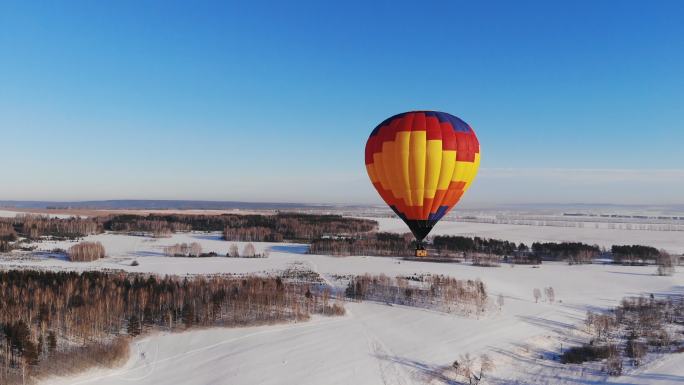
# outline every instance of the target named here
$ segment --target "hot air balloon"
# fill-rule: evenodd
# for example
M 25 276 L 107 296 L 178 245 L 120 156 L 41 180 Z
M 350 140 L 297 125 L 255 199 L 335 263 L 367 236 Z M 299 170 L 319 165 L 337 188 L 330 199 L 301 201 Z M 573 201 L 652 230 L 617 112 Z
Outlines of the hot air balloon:
M 416 256 L 426 256 L 423 241 L 435 224 L 455 206 L 475 178 L 480 162 L 479 142 L 472 128 L 462 120 L 448 113 L 433 111 L 411 111 L 392 116 L 381 123 L 373 130 L 366 144 L 365 153 L 365 163 L 370 180 L 382 198 L 407 225 L 417 240 Z

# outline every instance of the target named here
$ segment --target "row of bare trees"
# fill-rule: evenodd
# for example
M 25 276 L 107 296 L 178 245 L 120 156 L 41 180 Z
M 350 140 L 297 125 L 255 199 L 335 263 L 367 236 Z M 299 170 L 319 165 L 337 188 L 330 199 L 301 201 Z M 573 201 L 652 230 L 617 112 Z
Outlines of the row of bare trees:
M 26 380 L 54 365 L 56 358 L 76 355 L 88 348 L 92 352 L 102 351 L 96 347 L 108 346 L 115 337 L 128 335 L 135 336 L 153 328 L 173 330 L 197 326 L 223 326 L 252 325 L 306 319 L 313 313 L 335 315 L 344 313 L 344 307 L 330 298 L 330 290 L 325 286 L 290 282 L 280 278 L 250 277 L 206 277 L 186 278 L 125 273 L 87 272 L 2 271 L 0 275 L 0 384 L 22 384 L 23 373 Z
M 225 240 L 236 241 L 256 241 L 279 242 L 286 240 L 308 241 L 327 234 L 353 234 L 369 232 L 377 228 L 377 222 L 371 220 L 342 217 L 338 215 L 305 214 L 295 213 L 279 213 L 275 215 L 243 215 L 233 214 L 213 215 L 151 214 L 147 216 L 127 215 L 115 215 L 103 219 L 105 229 L 114 231 L 135 232 L 143 232 L 159 234 L 167 234 L 171 232 L 192 230 L 197 231 L 223 231 Z
M 237 245 L 232 243 L 229 247 L 229 251 L 227 254 L 228 257 L 237 258 L 248 258 L 263 257 L 267 257 L 269 253 L 265 252 L 261 253 L 257 253 L 255 246 L 251 242 L 246 244 L 245 245 L 241 253 L 240 253 Z
M 413 237 L 410 233 L 401 234 L 380 232 L 382 233 L 376 233 L 362 234 L 351 237 L 329 236 L 315 239 L 310 243 L 309 254 L 322 254 L 346 256 L 355 255 L 390 256 L 413 256 L 415 245 Z
M 118 232 L 150 234 L 159 237 L 164 237 L 179 231 L 224 231 L 225 239 L 236 241 L 261 241 L 280 242 L 286 239 L 291 240 L 308 241 L 326 235 L 352 234 L 365 233 L 377 229 L 377 222 L 371 220 L 343 217 L 339 215 L 286 213 L 279 213 L 275 215 L 244 215 L 232 214 L 216 215 L 150 214 L 146 216 L 131 214 L 126 214 L 84 218 L 77 217 L 67 218 L 58 218 L 36 215 L 19 215 L 14 218 L 0 218 L 0 238 L 11 229 L 18 234 L 31 239 L 37 239 L 43 236 L 50 236 L 62 238 L 79 238 L 109 230 Z
M 202 253 L 202 246 L 197 242 L 193 242 L 189 244 L 185 243 L 179 243 L 170 246 L 164 247 L 164 252 L 167 256 L 176 257 L 199 257 Z
M 71 246 L 68 250 L 67 254 L 70 260 L 78 262 L 94 261 L 106 256 L 106 252 L 104 246 L 99 242 L 82 242 L 75 245 Z
M 555 301 L 555 290 L 550 286 L 543 289 L 543 292 L 546 297 L 546 301 L 552 305 Z M 534 288 L 533 291 L 533 296 L 535 300 L 535 303 L 538 303 L 541 298 L 542 300 L 542 290 L 538 288 Z
M 478 314 L 485 311 L 488 298 L 484 283 L 479 280 L 459 280 L 451 277 L 439 275 L 432 275 L 417 277 L 398 277 L 394 278 L 384 275 L 367 275 L 351 277 L 345 292 L 346 297 L 357 300 L 367 300 L 426 308 L 447 312 L 455 312 L 463 314 Z
M 247 217 L 242 223 L 230 223 L 223 229 L 224 239 L 231 241 L 245 241 L 278 242 L 285 240 L 312 241 L 327 236 L 354 235 L 367 233 L 377 228 L 377 222 L 364 219 L 349 218 L 336 215 L 315 215 L 288 213 L 281 213 L 274 216 L 263 216 L 261 220 L 250 225 Z
M 180 231 L 188 231 L 192 230 L 192 226 L 190 224 L 178 222 L 170 222 L 165 220 L 155 219 L 148 219 L 145 217 L 133 216 L 132 220 L 128 221 L 121 220 L 117 221 L 118 216 L 114 216 L 104 223 L 106 224 L 108 230 L 120 232 L 133 233 L 146 233 L 158 238 L 171 236 L 174 233 Z
M 55 218 L 46 216 L 26 214 L 28 215 L 19 215 L 13 218 L 0 218 L 0 224 L 4 224 L 4 228 L 9 225 L 14 229 L 16 233 L 30 239 L 37 239 L 43 236 L 51 236 L 59 238 L 80 238 L 89 235 L 103 232 L 103 225 L 99 219 L 95 218 L 80 218 L 76 217 L 68 218 Z
M 5 241 L 14 241 L 17 239 L 17 235 L 16 231 L 14 227 L 11 223 L 4 222 L 0 222 L 0 240 Z
M 241 228 L 230 227 L 226 227 L 223 232 L 223 236 L 225 240 L 241 241 L 245 241 L 252 242 L 250 241 L 265 242 L 283 242 L 283 235 L 277 232 L 276 230 L 260 226 L 255 227 Z
M 173 257 L 215 257 L 219 255 L 214 252 L 204 254 L 201 244 L 196 242 L 190 243 L 179 243 L 169 246 L 164 247 L 163 251 L 165 255 Z M 228 253 L 224 256 L 234 258 L 246 258 L 265 257 L 266 253 L 258 254 L 253 243 L 246 243 L 241 252 L 240 252 L 237 244 L 230 244 Z

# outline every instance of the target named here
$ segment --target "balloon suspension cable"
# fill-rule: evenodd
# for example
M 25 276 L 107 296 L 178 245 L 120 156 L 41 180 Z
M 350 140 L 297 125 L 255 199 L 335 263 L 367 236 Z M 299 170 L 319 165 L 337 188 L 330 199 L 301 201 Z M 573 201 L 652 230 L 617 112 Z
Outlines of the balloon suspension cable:
M 416 245 L 415 256 L 418 257 L 426 257 L 427 255 L 427 250 L 426 250 L 424 242 L 421 240 L 416 240 Z

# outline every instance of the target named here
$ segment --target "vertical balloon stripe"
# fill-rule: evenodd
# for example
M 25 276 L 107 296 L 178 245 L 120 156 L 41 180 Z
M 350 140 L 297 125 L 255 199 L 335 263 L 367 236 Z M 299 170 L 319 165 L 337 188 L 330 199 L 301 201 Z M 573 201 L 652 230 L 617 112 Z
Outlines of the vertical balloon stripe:
M 443 152 L 441 148 L 441 140 L 428 140 L 426 147 L 426 163 L 425 188 L 425 195 L 429 198 L 433 198 L 438 185 L 442 164 Z
M 383 163 L 383 167 L 386 175 L 388 179 L 388 183 L 391 191 L 395 199 L 400 198 L 400 193 L 397 182 L 398 176 L 396 170 L 397 166 L 395 161 L 394 150 L 395 145 L 394 141 L 386 141 L 383 145 L 382 155 Z
M 456 155 L 455 132 L 449 123 L 443 121 L 440 125 L 442 140 L 442 163 L 440 169 L 440 174 L 437 186 L 437 192 L 430 208 L 430 213 L 435 213 L 443 203 L 446 193 L 452 178 L 455 165 Z
M 398 177 L 396 171 L 396 166 L 394 152 L 395 142 L 394 144 L 396 128 L 398 125 L 398 121 L 392 121 L 388 126 L 381 130 L 382 133 L 384 131 L 382 147 L 381 150 L 383 170 L 388 182 L 389 188 L 395 199 L 400 198 L 397 194 L 398 190 L 397 181 Z
M 417 206 L 422 204 L 424 196 L 424 189 L 426 168 L 426 144 L 425 115 L 420 116 L 415 116 L 411 134 L 409 170 L 411 187 L 411 212 L 412 218 L 420 219 L 420 207 Z
M 411 183 L 409 170 L 410 152 L 410 138 L 413 121 L 413 114 L 406 114 L 397 119 L 399 131 L 396 138 L 398 145 L 397 161 L 399 180 L 400 182 L 398 187 L 401 191 L 401 195 L 405 206 L 409 206 L 413 205 L 410 192 L 411 190 Z
M 475 155 L 474 166 L 473 164 L 471 174 L 469 177 L 467 181 L 464 189 L 467 190 L 470 186 L 474 180 L 477 174 L 479 168 L 480 162 L 480 157 L 479 148 L 478 151 Z
M 442 147 L 442 139 L 441 128 L 436 117 L 427 117 L 427 140 L 426 163 L 425 195 L 422 203 L 421 218 L 426 219 L 429 217 L 436 194 L 437 187 L 441 173 L 443 152 Z
M 390 188 L 384 169 L 382 162 L 382 154 L 378 152 L 374 154 L 373 159 L 374 157 L 374 169 L 375 173 L 379 180 L 384 191 L 385 190 L 390 190 Z
M 411 181 L 411 207 L 411 213 L 414 218 L 421 219 L 421 208 L 424 200 L 425 180 L 425 175 L 427 171 L 426 163 L 427 139 L 427 123 L 425 113 L 417 112 L 410 115 L 413 115 L 412 134 L 412 141 L 411 145 L 415 147 L 415 154 L 412 147 L 412 153 L 414 156 L 413 162 L 410 162 L 410 168 L 409 172 Z
M 409 166 L 410 156 L 410 139 L 411 131 L 401 131 L 397 133 L 397 152 L 396 150 L 397 158 L 396 162 L 399 168 L 400 185 L 399 188 L 402 192 L 401 197 L 403 198 L 406 205 L 411 205 L 410 196 L 411 187 L 410 182 Z

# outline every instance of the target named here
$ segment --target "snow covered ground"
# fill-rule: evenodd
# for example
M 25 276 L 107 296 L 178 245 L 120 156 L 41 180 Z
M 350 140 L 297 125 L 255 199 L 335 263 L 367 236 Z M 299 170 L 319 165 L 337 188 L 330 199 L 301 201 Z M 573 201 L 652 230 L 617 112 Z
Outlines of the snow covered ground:
M 651 384 L 684 384 L 684 353 L 680 353 L 668 356 L 642 369 L 626 375 L 615 378 L 609 379 L 608 383 L 621 384 L 649 385 Z
M 652 269 L 596 265 L 571 267 L 560 264 L 547 264 L 538 269 L 527 267 L 480 268 L 456 264 L 452 265 L 398 261 L 390 258 L 343 258 L 297 255 L 275 252 L 269 258 L 269 266 L 280 265 L 281 259 L 303 261 L 331 280 L 335 274 L 357 273 L 361 271 L 392 274 L 423 272 L 443 273 L 464 278 L 481 278 L 486 282 L 492 295 L 503 293 L 506 300 L 501 311 L 494 310 L 481 319 L 468 318 L 411 308 L 372 303 L 347 303 L 348 315 L 340 318 L 318 318 L 306 323 L 239 329 L 216 329 L 150 336 L 136 343 L 130 360 L 125 367 L 117 370 L 95 370 L 74 378 L 46 381 L 46 384 L 299 384 L 452 384 L 441 375 L 443 369 L 461 354 L 489 352 L 498 364 L 491 383 L 551 384 L 562 383 L 583 383 L 583 378 L 566 375 L 563 381 L 548 381 L 561 373 L 545 367 L 554 368 L 557 363 L 531 359 L 515 353 L 522 348 L 531 351 L 547 348 L 544 342 L 580 322 L 587 309 L 611 307 L 624 295 L 669 291 L 684 284 L 681 273 L 673 277 L 652 276 Z M 648 379 L 650 384 L 670 384 L 684 379 L 672 371 L 678 366 L 674 363 L 634 377 Z M 533 287 L 554 286 L 560 304 L 534 303 L 532 296 Z M 594 376 L 591 381 L 598 383 L 602 378 Z
M 305 253 L 308 249 L 307 245 L 280 243 L 254 243 L 257 253 L 261 253 L 267 250 L 284 252 L 285 258 L 224 258 L 231 244 L 237 245 L 240 253 L 247 242 L 227 242 L 221 239 L 221 233 L 194 233 L 179 233 L 167 238 L 156 238 L 108 233 L 89 236 L 82 241 L 102 242 L 108 257 L 94 262 L 71 262 L 65 259 L 63 254 L 51 252 L 55 249 L 65 250 L 79 242 L 73 241 L 46 241 L 35 243 L 36 252 L 32 253 L 13 252 L 10 256 L 0 257 L 0 268 L 20 267 L 31 267 L 54 270 L 59 269 L 71 270 L 118 269 L 135 272 L 181 275 L 191 274 L 248 273 L 264 273 L 282 270 L 294 260 L 292 253 Z M 163 254 L 163 247 L 180 243 L 193 243 L 200 243 L 204 253 L 215 252 L 221 257 L 195 258 L 168 257 Z M 133 261 L 139 262 L 137 266 L 131 266 Z
M 307 245 L 255 243 L 258 251 L 270 249 L 270 257 L 261 259 L 207 258 L 174 258 L 161 256 L 163 246 L 183 242 L 200 242 L 205 252 L 226 253 L 231 242 L 222 241 L 218 233 L 181 233 L 169 238 L 156 239 L 104 233 L 87 238 L 104 243 L 110 257 L 95 262 L 73 263 L 45 254 L 29 257 L 1 257 L 0 268 L 33 267 L 52 269 L 119 269 L 166 274 L 269 273 L 281 271 L 295 264 L 307 266 L 341 288 L 345 283 L 336 277 L 348 274 L 369 274 L 408 275 L 425 273 L 444 274 L 463 279 L 481 279 L 487 286 L 491 298 L 503 294 L 504 304 L 501 310 L 494 307 L 480 319 L 463 317 L 420 309 L 374 303 L 347 303 L 348 314 L 343 317 L 318 317 L 303 323 L 233 329 L 212 329 L 148 336 L 133 343 L 131 358 L 123 368 L 109 370 L 95 369 L 74 377 L 46 379 L 44 385 L 73 384 L 301 384 L 456 384 L 445 373 L 445 369 L 462 354 L 489 353 L 498 366 L 488 380 L 489 384 L 593 384 L 607 381 L 603 376 L 566 369 L 555 361 L 538 358 L 560 350 L 559 344 L 574 327 L 581 324 L 587 310 L 605 309 L 616 305 L 626 295 L 681 292 L 684 288 L 684 272 L 670 277 L 655 276 L 655 267 L 629 267 L 606 265 L 569 266 L 561 263 L 546 263 L 537 268 L 525 266 L 486 268 L 460 264 L 430 263 L 378 257 L 338 257 L 304 254 Z M 672 384 L 684 382 L 684 356 L 680 354 L 662 359 L 633 373 L 607 380 L 622 384 Z M 557 303 L 534 302 L 532 289 L 553 286 Z M 44 242 L 39 244 L 40 249 L 69 248 L 70 242 Z M 383 230 L 400 223 L 382 222 Z M 450 226 L 437 230 L 449 232 Z M 139 266 L 129 266 L 134 259 Z

